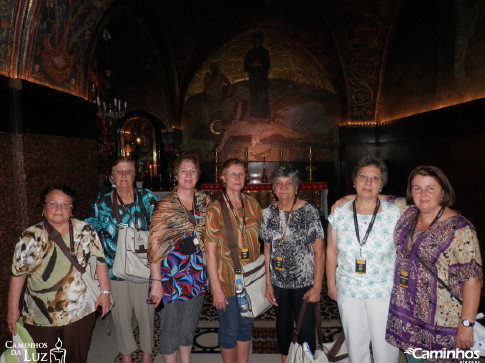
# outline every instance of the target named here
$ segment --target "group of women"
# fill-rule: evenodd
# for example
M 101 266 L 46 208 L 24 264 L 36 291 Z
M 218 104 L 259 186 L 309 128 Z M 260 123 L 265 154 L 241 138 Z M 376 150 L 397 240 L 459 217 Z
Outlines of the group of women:
M 138 323 L 143 362 L 152 362 L 154 309 L 161 306 L 160 349 L 166 362 L 190 362 L 193 339 L 205 295 L 209 290 L 219 318 L 218 340 L 224 362 L 248 362 L 254 318 L 241 317 L 235 291 L 235 274 L 229 242 L 236 242 L 241 265 L 255 261 L 261 253 L 259 239 L 263 240 L 266 269 L 266 297 L 276 308 L 278 347 L 284 363 L 291 343 L 292 328 L 304 300 L 309 303 L 298 338 L 300 343 L 307 342 L 312 350 L 316 349 L 314 304 L 319 303 L 326 264 L 328 295 L 337 301 L 351 362 L 371 362 L 397 362 L 398 349 L 419 348 L 423 350 L 466 349 L 473 345 L 472 327 L 478 306 L 482 281 L 481 259 L 475 231 L 471 223 L 452 209 L 454 194 L 449 181 L 440 169 L 430 166 L 417 167 L 409 177 L 406 202 L 379 194 L 388 177 L 384 163 L 378 159 L 364 158 L 352 173 L 356 195 L 348 196 L 329 217 L 328 238 L 325 264 L 324 233 L 317 208 L 296 196 L 300 182 L 297 170 L 288 165 L 280 165 L 273 174 L 272 185 L 276 201 L 262 211 L 257 201 L 242 191 L 248 179 L 247 165 L 238 159 L 227 159 L 220 168 L 219 179 L 223 187 L 222 197 L 212 201 L 195 187 L 201 174 L 198 157 L 188 153 L 180 156 L 172 165 L 178 186 L 159 202 L 150 190 L 134 188 L 135 166 L 131 159 L 119 158 L 112 167 L 112 179 L 116 188 L 96 200 L 90 217 L 84 222 L 72 218 L 74 195 L 69 188 L 62 186 L 49 187 L 42 195 L 44 221 L 26 229 L 15 249 L 9 295 L 7 321 L 12 334 L 20 317 L 19 302 L 23 286 L 27 282 L 23 309 L 24 325 L 36 342 L 47 342 L 46 351 L 60 338 L 69 355 L 69 362 L 85 362 L 97 311 L 104 317 L 111 310 L 122 362 L 132 362 L 131 353 L 138 348 L 133 333 L 133 319 Z M 148 246 L 150 280 L 142 284 L 116 278 L 112 270 L 117 247 L 119 225 L 150 231 Z M 90 256 L 96 256 L 101 293 L 98 297 L 90 296 L 80 274 L 51 233 L 53 228 L 83 267 Z M 440 284 L 432 272 L 450 285 L 451 296 Z M 224 203 L 229 211 L 231 226 L 224 223 Z M 110 305 L 110 293 L 115 303 Z
M 409 175 L 405 200 L 379 194 L 388 177 L 387 168 L 381 160 L 367 157 L 361 160 L 353 172 L 353 179 L 356 195 L 343 197 L 343 204 L 329 216 L 327 258 L 326 272 L 329 296 L 337 302 L 346 339 L 350 362 L 371 362 L 371 354 L 374 362 L 397 362 L 399 349 L 405 350 L 408 362 L 426 362 L 430 361 L 447 362 L 459 361 L 459 355 L 447 354 L 458 349 L 467 350 L 473 346 L 473 327 L 478 308 L 483 277 L 479 244 L 474 227 L 467 219 L 451 208 L 455 200 L 454 192 L 448 179 L 441 169 L 434 166 L 418 166 Z

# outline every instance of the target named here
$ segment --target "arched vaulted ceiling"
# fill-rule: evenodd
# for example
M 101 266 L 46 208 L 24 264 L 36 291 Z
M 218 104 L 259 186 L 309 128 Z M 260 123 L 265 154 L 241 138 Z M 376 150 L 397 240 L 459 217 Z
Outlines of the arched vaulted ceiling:
M 0 9 L 0 73 L 9 77 L 25 79 L 87 98 L 89 86 L 89 68 L 92 64 L 104 27 L 108 27 L 114 39 L 120 39 L 119 54 L 110 53 L 111 59 L 129 63 L 130 71 L 122 81 L 123 75 L 118 75 L 121 89 L 133 91 L 125 96 L 129 103 L 135 102 L 133 90 L 140 87 L 135 80 L 144 80 L 144 93 L 157 89 L 175 122 L 180 116 L 184 95 L 192 79 L 205 60 L 233 37 L 259 29 L 281 36 L 304 50 L 327 75 L 341 103 L 343 122 L 375 122 L 376 107 L 384 55 L 392 32 L 392 25 L 401 4 L 400 0 L 379 1 L 375 0 L 333 0 L 329 1 L 305 0 L 297 2 L 286 0 L 253 0 L 157 1 L 103 0 L 76 2 L 61 0 L 33 0 L 28 2 L 8 0 L 9 5 Z M 132 45 L 144 42 L 154 50 L 147 52 L 147 46 L 134 49 Z

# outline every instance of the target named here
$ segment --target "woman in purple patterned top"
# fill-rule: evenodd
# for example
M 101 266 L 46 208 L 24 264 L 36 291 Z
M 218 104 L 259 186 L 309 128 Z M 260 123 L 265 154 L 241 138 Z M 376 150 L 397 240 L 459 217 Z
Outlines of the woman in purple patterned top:
M 406 200 L 409 205 L 414 204 L 405 211 L 397 223 L 394 236 L 397 252 L 395 274 L 387 327 L 386 339 L 389 343 L 402 349 L 407 353 L 408 362 L 418 362 L 423 363 L 427 361 L 449 362 L 458 357 L 456 348 L 466 350 L 473 346 L 473 327 L 480 299 L 480 290 L 483 283 L 483 275 L 478 241 L 475 229 L 469 221 L 451 208 L 456 197 L 446 175 L 439 168 L 432 166 L 419 166 L 411 172 L 408 181 Z M 451 288 L 451 295 L 435 277 L 435 275 Z

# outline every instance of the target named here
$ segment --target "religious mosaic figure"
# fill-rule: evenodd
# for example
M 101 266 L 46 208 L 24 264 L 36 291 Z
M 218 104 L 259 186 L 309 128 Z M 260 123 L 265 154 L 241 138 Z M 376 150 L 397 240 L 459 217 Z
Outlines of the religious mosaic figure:
M 263 33 L 256 33 L 252 39 L 254 47 L 250 49 L 246 55 L 244 63 L 244 70 L 248 72 L 249 80 L 250 112 L 251 119 L 269 119 L 270 117 L 268 86 L 268 72 L 270 65 L 269 55 L 268 50 L 262 47 L 263 39 Z

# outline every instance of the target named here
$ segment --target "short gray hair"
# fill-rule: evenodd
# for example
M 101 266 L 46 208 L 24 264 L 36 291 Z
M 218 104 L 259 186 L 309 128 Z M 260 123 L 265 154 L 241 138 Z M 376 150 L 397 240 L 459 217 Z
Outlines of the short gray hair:
M 386 165 L 384 161 L 380 159 L 369 156 L 364 156 L 358 163 L 353 170 L 352 175 L 352 179 L 354 183 L 359 173 L 362 168 L 371 165 L 376 167 L 380 170 L 381 174 L 382 188 L 386 185 L 388 181 L 388 170 Z
M 273 191 L 274 193 L 276 179 L 279 177 L 287 178 L 288 177 L 292 179 L 295 186 L 295 191 L 298 191 L 299 186 L 301 182 L 300 178 L 299 177 L 299 171 L 296 169 L 290 164 L 283 164 L 276 168 L 273 173 L 271 182 Z

